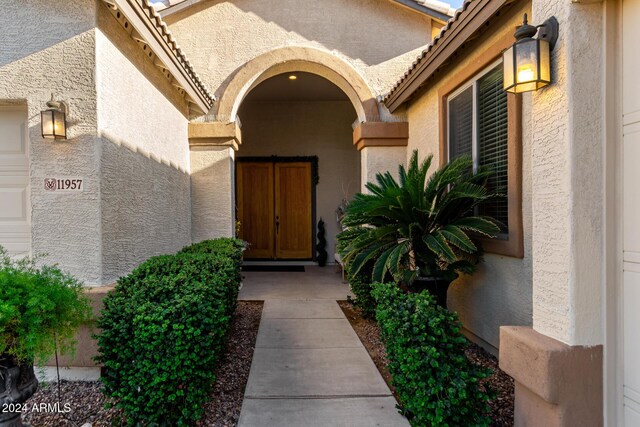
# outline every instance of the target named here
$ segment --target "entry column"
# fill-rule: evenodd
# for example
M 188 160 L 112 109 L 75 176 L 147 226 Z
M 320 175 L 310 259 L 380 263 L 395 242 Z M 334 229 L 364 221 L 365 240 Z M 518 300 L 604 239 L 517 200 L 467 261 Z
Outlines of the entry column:
M 235 187 L 234 170 L 235 152 L 241 142 L 240 129 L 236 123 L 210 122 L 206 123 L 189 123 L 189 134 L 191 173 L 192 233 L 192 241 L 197 242 L 204 240 L 221 237 L 233 237 L 235 233 Z
M 361 153 L 361 191 L 366 192 L 365 186 L 367 182 L 375 182 L 375 177 L 377 173 L 391 172 L 393 176 L 397 178 L 398 166 L 406 163 L 407 154 L 406 149 L 408 142 L 408 122 L 365 122 L 357 125 L 354 130 L 353 137 L 354 144 Z

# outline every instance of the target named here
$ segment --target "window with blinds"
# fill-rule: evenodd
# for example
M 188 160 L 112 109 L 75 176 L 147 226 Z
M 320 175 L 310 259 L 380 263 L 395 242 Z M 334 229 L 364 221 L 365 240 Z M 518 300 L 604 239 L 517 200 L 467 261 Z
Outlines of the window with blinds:
M 450 157 L 451 159 L 464 155 L 472 156 L 473 138 L 473 87 L 469 87 L 450 101 L 449 106 L 449 129 L 450 141 L 455 142 L 450 144 Z
M 494 172 L 489 181 L 490 190 L 506 195 L 508 184 L 508 120 L 507 95 L 502 88 L 503 80 L 503 68 L 501 62 L 477 76 L 464 87 L 449 97 L 448 108 L 449 160 L 464 154 L 471 155 L 474 161 L 474 167 L 481 165 L 490 167 Z M 484 203 L 480 208 L 478 214 L 490 216 L 501 222 L 503 237 L 507 238 L 509 225 L 508 216 L 509 209 L 507 196 Z

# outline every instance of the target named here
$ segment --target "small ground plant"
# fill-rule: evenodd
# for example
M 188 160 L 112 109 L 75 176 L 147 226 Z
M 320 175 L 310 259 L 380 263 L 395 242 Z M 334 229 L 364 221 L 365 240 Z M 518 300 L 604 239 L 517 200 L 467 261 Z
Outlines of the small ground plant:
M 90 302 L 84 294 L 82 283 L 70 275 L 53 266 L 37 267 L 35 260 L 28 258 L 17 261 L 12 260 L 0 245 L 0 357 L 9 357 L 17 363 L 31 365 L 35 361 L 44 362 L 56 352 L 62 353 L 73 352 L 75 334 L 80 326 L 90 321 L 92 316 Z
M 466 358 L 464 350 L 468 344 L 466 338 L 460 334 L 460 324 L 455 314 L 437 305 L 430 293 L 405 294 L 396 285 L 375 284 L 373 294 L 378 303 L 376 314 L 389 360 L 388 368 L 404 414 L 414 426 L 486 426 L 490 424 L 488 403 L 489 395 L 479 383 L 491 373 L 487 370 L 474 365 Z

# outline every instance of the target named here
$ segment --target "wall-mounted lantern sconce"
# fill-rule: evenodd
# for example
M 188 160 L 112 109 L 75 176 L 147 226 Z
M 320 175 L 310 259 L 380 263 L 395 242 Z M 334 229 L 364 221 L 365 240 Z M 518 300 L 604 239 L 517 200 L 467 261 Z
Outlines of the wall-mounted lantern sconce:
M 503 53 L 504 90 L 513 93 L 519 93 L 537 90 L 551 83 L 550 68 L 550 53 L 553 49 L 558 37 L 558 21 L 553 17 L 546 20 L 543 24 L 536 27 L 528 24 L 527 19 L 527 14 L 525 14 L 522 26 L 518 27 L 515 33 L 516 42 Z
M 59 140 L 67 139 L 66 130 L 67 127 L 66 122 L 66 108 L 63 102 L 55 102 L 52 95 L 52 100 L 47 102 L 48 109 L 41 112 L 41 129 L 43 138 Z

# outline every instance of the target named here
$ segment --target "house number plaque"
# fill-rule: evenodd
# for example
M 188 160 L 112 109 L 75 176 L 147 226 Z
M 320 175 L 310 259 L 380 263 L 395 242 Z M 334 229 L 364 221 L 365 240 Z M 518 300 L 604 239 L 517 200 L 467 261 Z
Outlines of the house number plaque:
M 84 179 L 76 177 L 49 177 L 44 179 L 44 190 L 49 193 L 67 193 L 84 192 Z

